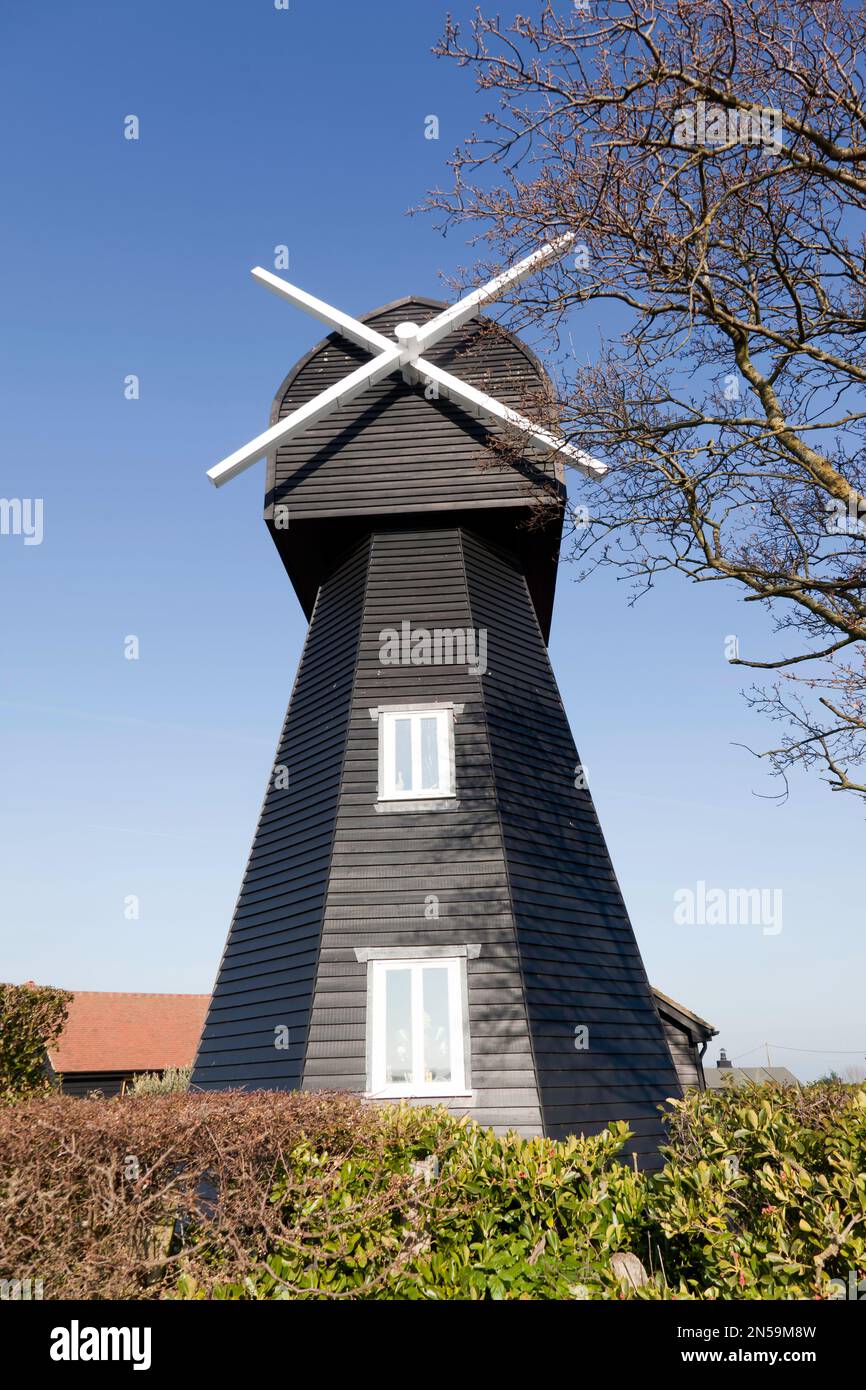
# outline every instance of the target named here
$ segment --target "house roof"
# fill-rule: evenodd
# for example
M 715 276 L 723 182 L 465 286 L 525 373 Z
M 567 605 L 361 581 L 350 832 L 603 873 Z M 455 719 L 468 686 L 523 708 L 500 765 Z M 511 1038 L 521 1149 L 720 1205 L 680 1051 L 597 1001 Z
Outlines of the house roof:
M 707 1087 L 714 1090 L 728 1085 L 739 1086 L 772 1082 L 783 1085 L 799 1085 L 799 1081 L 787 1067 L 757 1067 L 743 1068 L 730 1066 L 722 1068 L 704 1066 L 704 1074 Z
M 655 987 L 651 987 L 657 1007 L 662 1014 L 668 1014 L 676 1022 L 689 1031 L 699 1036 L 700 1040 L 707 1041 L 712 1037 L 717 1035 L 718 1030 L 704 1019 L 660 991 Z
M 126 993 L 75 991 L 63 1032 L 49 1050 L 49 1060 L 54 1071 L 65 1075 L 77 1073 L 151 1071 L 192 1065 L 210 1000 L 210 995 Z
M 48 1051 L 53 1071 L 64 1074 L 107 1072 L 153 1071 L 192 1065 L 210 1001 L 210 995 L 75 991 L 63 1033 Z M 660 1011 L 679 1016 L 679 1021 L 706 1039 L 717 1034 L 712 1025 L 657 989 L 652 989 Z M 732 1078 L 731 1084 L 771 1080 L 796 1084 L 796 1078 L 784 1068 L 724 1068 L 721 1075 Z M 707 1085 L 715 1088 L 723 1083 L 711 1081 L 718 1068 L 704 1068 Z

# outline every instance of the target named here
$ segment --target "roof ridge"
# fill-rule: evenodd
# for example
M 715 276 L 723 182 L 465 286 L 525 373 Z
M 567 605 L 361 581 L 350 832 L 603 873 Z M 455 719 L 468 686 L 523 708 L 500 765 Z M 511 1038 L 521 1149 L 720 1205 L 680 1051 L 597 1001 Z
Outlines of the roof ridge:
M 97 995 L 119 997 L 172 998 L 211 998 L 210 992 L 131 991 L 77 989 L 72 986 L 51 986 L 55 988 L 62 989 L 77 996 L 88 995 Z

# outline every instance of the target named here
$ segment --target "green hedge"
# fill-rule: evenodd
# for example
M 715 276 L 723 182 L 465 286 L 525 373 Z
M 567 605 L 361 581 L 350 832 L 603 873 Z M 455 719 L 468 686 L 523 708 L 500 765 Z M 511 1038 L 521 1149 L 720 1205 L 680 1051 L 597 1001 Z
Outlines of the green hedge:
M 47 1050 L 62 1032 L 73 995 L 66 991 L 54 988 L 0 983 L 0 1101 L 12 1101 L 51 1090 L 53 1084 L 47 1072 Z
M 134 1095 L 156 1095 L 188 1092 L 192 1071 L 192 1065 L 178 1068 L 168 1067 L 164 1072 L 138 1073 L 133 1076 L 129 1092 Z
M 383 1116 L 383 1127 L 395 1126 L 385 1163 L 360 1154 L 342 1162 L 309 1140 L 298 1146 L 270 1197 L 288 1226 L 303 1238 L 267 1251 L 267 1272 L 211 1290 L 215 1297 L 375 1296 L 405 1299 L 604 1298 L 849 1298 L 866 1275 L 866 1089 L 829 1086 L 783 1089 L 769 1086 L 742 1091 L 690 1095 L 672 1110 L 670 1159 L 661 1174 L 641 1174 L 616 1159 L 629 1131 L 615 1124 L 601 1137 L 563 1142 L 498 1137 L 439 1112 L 416 1112 L 407 1134 L 406 1115 Z M 419 1176 L 411 1203 L 389 1201 L 395 1179 L 404 1179 L 422 1155 L 434 1155 L 439 1176 Z M 354 1213 L 377 1192 L 384 1196 L 372 1219 L 354 1222 Z M 179 1291 L 195 1297 L 195 1282 L 185 1280 Z

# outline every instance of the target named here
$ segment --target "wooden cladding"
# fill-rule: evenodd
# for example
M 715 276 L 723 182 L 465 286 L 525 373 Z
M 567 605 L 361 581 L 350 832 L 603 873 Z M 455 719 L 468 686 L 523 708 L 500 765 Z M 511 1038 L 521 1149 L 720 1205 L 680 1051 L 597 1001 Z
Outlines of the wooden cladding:
M 532 1134 L 596 1133 L 614 1118 L 628 1120 L 640 1162 L 655 1164 L 662 1135 L 657 1106 L 680 1092 L 677 1076 L 589 792 L 575 787 L 576 751 L 517 554 L 464 527 L 424 525 L 373 531 L 343 562 L 319 594 L 275 764 L 289 769 L 289 789 L 278 790 L 272 775 L 197 1060 L 194 1085 L 243 1085 L 366 1090 L 368 1074 L 366 950 L 479 947 L 466 961 L 472 1097 L 456 1097 L 451 1106 L 485 1124 Z M 447 703 L 454 709 L 454 797 L 441 803 L 379 804 L 377 709 Z M 430 664 L 382 660 L 383 633 L 408 621 L 414 629 L 485 629 L 486 661 Z M 291 1035 L 287 1050 L 274 1046 L 281 1024 Z

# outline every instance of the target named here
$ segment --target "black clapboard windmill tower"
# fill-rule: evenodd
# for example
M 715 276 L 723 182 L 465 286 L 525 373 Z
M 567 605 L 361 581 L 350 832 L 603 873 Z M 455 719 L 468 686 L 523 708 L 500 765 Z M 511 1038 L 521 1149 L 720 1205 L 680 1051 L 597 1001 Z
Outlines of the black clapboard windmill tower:
M 555 1137 L 598 1132 L 614 1118 L 629 1121 L 637 1154 L 654 1164 L 662 1131 L 657 1107 L 680 1088 L 589 792 L 575 775 L 578 757 L 546 652 L 565 499 L 564 462 L 599 476 L 605 467 L 519 411 L 526 398 L 551 394 L 540 364 L 511 333 L 484 327 L 478 311 L 568 248 L 565 236 L 451 306 L 410 296 L 357 321 L 261 268 L 253 277 L 334 330 L 291 370 L 275 398 L 270 428 L 208 473 L 217 487 L 267 455 L 266 522 L 311 623 L 194 1069 L 195 1087 L 349 1089 L 377 1098 L 435 1098 L 487 1125 Z M 502 434 L 521 440 L 522 455 L 489 447 Z

